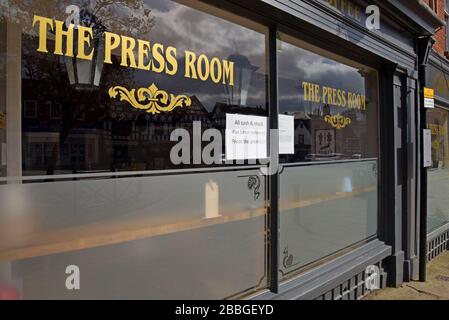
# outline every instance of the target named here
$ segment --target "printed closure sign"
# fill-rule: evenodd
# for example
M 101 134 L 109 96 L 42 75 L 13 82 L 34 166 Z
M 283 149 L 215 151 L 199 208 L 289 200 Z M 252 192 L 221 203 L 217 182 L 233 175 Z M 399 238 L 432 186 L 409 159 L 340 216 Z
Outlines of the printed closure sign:
M 226 160 L 236 160 L 259 159 L 263 159 L 267 158 L 267 139 L 268 135 L 267 130 L 267 117 L 252 116 L 237 114 L 226 114 Z
M 433 109 L 435 107 L 434 98 L 434 89 L 428 88 L 424 88 L 424 107 L 427 108 Z
M 279 114 L 279 154 L 294 154 L 294 116 L 284 115 Z

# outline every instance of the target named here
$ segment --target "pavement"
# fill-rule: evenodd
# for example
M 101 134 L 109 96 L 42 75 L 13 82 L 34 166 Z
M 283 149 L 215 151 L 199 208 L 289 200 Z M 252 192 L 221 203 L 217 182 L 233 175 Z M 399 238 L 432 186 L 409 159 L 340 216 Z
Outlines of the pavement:
M 427 270 L 427 280 L 425 283 L 417 282 L 404 283 L 402 287 L 398 288 L 389 288 L 375 292 L 367 296 L 364 300 L 449 300 L 449 251 L 448 251 L 429 262 Z

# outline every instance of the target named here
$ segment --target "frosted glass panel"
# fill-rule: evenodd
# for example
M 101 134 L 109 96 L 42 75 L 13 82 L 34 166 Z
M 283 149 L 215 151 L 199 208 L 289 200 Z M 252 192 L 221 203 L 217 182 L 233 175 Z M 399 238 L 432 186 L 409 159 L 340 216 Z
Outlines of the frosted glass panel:
M 377 160 L 370 161 L 304 166 L 296 166 L 286 167 L 281 174 L 280 206 L 281 232 L 281 271 L 284 276 L 291 272 L 343 249 L 376 234 L 377 230 L 378 195 L 377 190 Z
M 137 299 L 181 298 L 186 299 L 227 298 L 266 286 L 265 248 L 266 214 L 265 179 L 255 170 L 212 173 L 198 173 L 175 175 L 0 185 L 0 281 L 14 287 L 24 299 L 34 298 L 43 299 L 51 298 L 76 299 L 86 298 Z M 70 291 L 65 288 L 65 270 L 68 265 L 79 266 L 81 274 L 81 290 Z
M 428 221 L 427 219 L 428 227 L 428 232 L 433 231 L 446 224 L 449 223 L 449 168 L 432 169 L 428 171 Z

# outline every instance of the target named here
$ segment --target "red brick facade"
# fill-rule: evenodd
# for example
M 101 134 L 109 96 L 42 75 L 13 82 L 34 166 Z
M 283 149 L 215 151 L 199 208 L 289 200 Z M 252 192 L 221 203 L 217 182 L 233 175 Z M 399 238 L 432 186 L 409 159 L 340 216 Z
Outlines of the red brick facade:
M 433 47 L 436 52 L 443 56 L 444 56 L 445 51 L 449 51 L 446 47 L 446 32 L 444 27 L 437 31 L 434 37 L 436 41 Z M 426 0 L 427 4 L 430 6 L 430 2 L 437 3 L 437 9 L 436 13 L 437 13 L 441 20 L 445 21 L 445 0 Z

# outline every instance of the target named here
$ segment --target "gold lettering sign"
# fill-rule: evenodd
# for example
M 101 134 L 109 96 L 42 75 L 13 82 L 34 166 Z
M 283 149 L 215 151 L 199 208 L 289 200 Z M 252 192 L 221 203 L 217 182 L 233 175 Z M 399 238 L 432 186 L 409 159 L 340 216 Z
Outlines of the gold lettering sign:
M 437 136 L 446 136 L 447 134 L 447 130 L 445 126 L 433 124 L 428 124 L 428 128 L 431 130 L 431 134 Z
M 172 77 L 180 71 L 177 58 L 178 50 L 172 46 L 164 46 L 163 44 L 116 34 L 111 32 L 104 32 L 105 45 L 104 56 L 104 63 L 113 64 L 112 57 L 115 52 L 120 58 L 120 66 L 149 71 L 156 73 L 163 73 Z M 77 39 L 75 39 L 74 25 L 64 28 L 65 22 L 35 15 L 33 21 L 33 27 L 38 26 L 39 42 L 38 52 L 48 53 L 47 38 L 47 30 L 53 31 L 55 35 L 55 46 L 53 54 L 70 57 L 74 57 L 74 41 L 78 42 L 76 59 L 92 60 L 95 55 L 95 48 L 91 47 L 93 43 L 93 29 L 89 27 L 78 26 Z M 234 86 L 234 62 L 216 57 L 209 57 L 204 54 L 199 55 L 187 49 L 184 53 L 185 59 L 185 69 L 183 73 L 185 78 L 196 79 L 203 81 L 210 81 L 214 83 Z
M 366 99 L 365 95 L 364 95 L 326 86 L 321 86 L 318 84 L 303 81 L 302 84 L 304 101 L 308 101 L 317 103 L 321 103 L 336 106 L 343 108 L 355 109 L 362 110 L 366 110 Z
M 133 107 L 137 109 L 144 110 L 148 113 L 154 114 L 158 114 L 162 112 L 168 112 L 178 107 L 191 107 L 191 99 L 184 95 L 175 96 L 157 88 L 157 87 L 154 83 L 147 88 L 139 88 L 136 92 L 136 89 L 129 90 L 123 87 L 118 86 L 109 88 L 109 96 L 114 99 L 118 96 L 120 97 L 120 101 L 126 101 Z

